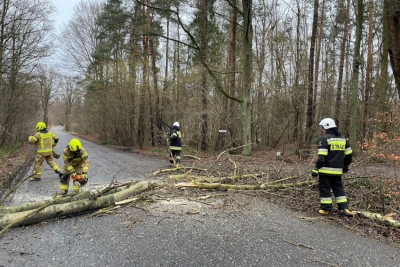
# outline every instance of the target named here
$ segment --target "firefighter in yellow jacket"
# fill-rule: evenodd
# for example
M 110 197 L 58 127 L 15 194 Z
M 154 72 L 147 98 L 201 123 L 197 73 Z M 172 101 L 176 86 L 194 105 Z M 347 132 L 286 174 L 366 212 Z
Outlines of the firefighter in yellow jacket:
M 70 140 L 69 144 L 63 151 L 63 158 L 64 162 L 63 173 L 64 173 L 60 181 L 59 195 L 67 195 L 69 187 L 70 180 L 72 180 L 72 188 L 74 194 L 79 193 L 82 186 L 86 184 L 88 180 L 89 162 L 88 154 L 82 146 L 81 142 L 78 139 L 74 138 Z
M 42 166 L 44 159 L 59 176 L 61 179 L 62 174 L 58 166 L 53 159 L 53 147 L 57 145 L 58 140 L 58 136 L 52 132 L 47 130 L 45 122 L 38 122 L 35 128 L 39 131 L 34 135 L 29 137 L 29 143 L 37 145 L 37 155 L 35 160 L 34 171 L 34 176 L 30 179 L 33 181 L 41 181 L 42 170 L 43 168 Z

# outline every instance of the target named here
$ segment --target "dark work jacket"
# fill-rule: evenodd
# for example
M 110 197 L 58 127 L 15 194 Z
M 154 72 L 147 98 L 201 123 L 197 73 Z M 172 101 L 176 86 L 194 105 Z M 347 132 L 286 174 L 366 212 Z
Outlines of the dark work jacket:
M 176 126 L 173 126 L 171 130 L 171 136 L 169 140 L 170 142 L 170 150 L 181 150 L 181 145 L 182 147 L 181 140 L 181 135 L 180 128 Z
M 329 131 L 320 138 L 318 144 L 318 159 L 315 165 L 315 168 L 318 169 L 320 174 L 336 176 L 339 176 L 343 174 L 343 167 L 347 166 L 351 163 L 352 159 L 352 150 L 348 142 L 344 136 L 340 135 L 336 135 Z

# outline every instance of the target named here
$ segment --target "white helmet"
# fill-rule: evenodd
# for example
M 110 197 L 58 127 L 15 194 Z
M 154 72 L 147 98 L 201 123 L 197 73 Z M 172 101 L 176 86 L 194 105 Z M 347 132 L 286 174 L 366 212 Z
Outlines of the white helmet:
M 180 127 L 179 122 L 174 122 L 173 125 L 174 126 Z
M 321 125 L 324 129 L 328 129 L 337 127 L 333 119 L 329 118 L 324 118 L 319 124 L 320 127 Z

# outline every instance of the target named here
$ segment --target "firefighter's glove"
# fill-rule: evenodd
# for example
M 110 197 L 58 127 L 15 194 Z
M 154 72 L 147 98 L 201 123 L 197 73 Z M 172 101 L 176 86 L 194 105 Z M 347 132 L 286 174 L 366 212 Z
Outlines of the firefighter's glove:
M 348 173 L 349 169 L 348 170 L 348 166 L 343 166 L 343 173 Z
M 319 173 L 317 169 L 313 169 L 311 174 L 312 176 L 313 177 L 317 177 Z
M 67 182 L 69 175 L 68 173 L 64 173 L 61 178 L 60 181 L 62 184 L 67 184 Z
M 82 180 L 81 185 L 85 185 L 88 181 L 88 177 L 87 173 L 82 173 Z
M 71 173 L 71 177 L 76 177 L 78 174 L 76 172 L 72 172 L 74 173 Z

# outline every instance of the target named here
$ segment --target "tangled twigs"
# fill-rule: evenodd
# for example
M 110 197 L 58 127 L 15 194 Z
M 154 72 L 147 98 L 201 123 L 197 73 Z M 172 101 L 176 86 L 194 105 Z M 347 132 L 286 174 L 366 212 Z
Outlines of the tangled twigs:
M 193 170 L 202 171 L 206 172 L 208 170 L 206 169 L 199 168 L 193 167 L 185 167 L 181 166 L 183 167 L 175 168 L 162 169 L 154 172 L 153 175 L 158 175 L 158 174 L 174 172 L 178 170 Z
M 235 148 L 231 148 L 220 153 L 218 157 L 215 160 L 209 167 L 207 170 L 207 171 L 211 169 L 219 159 L 222 155 L 227 154 L 229 154 L 226 152 L 230 151 L 234 151 L 239 149 L 245 146 L 243 145 Z
M 118 206 L 108 207 L 103 208 L 93 213 L 92 213 L 90 217 L 98 216 L 103 215 L 109 213 L 114 210 L 120 208 L 119 204 Z
M 298 178 L 301 176 L 291 176 L 293 177 L 288 177 L 278 180 L 273 181 L 266 183 L 264 183 L 264 185 L 275 184 L 280 182 L 289 180 Z
M 118 174 L 118 173 L 122 171 L 122 169 L 120 169 L 113 177 L 109 185 L 109 187 L 113 185 L 116 177 Z
M 112 186 L 111 184 L 107 187 L 98 193 L 93 197 L 90 199 L 95 199 L 114 189 L 122 187 L 133 184 L 135 182 L 133 181 L 129 181 L 131 182 L 127 182 L 122 184 Z

